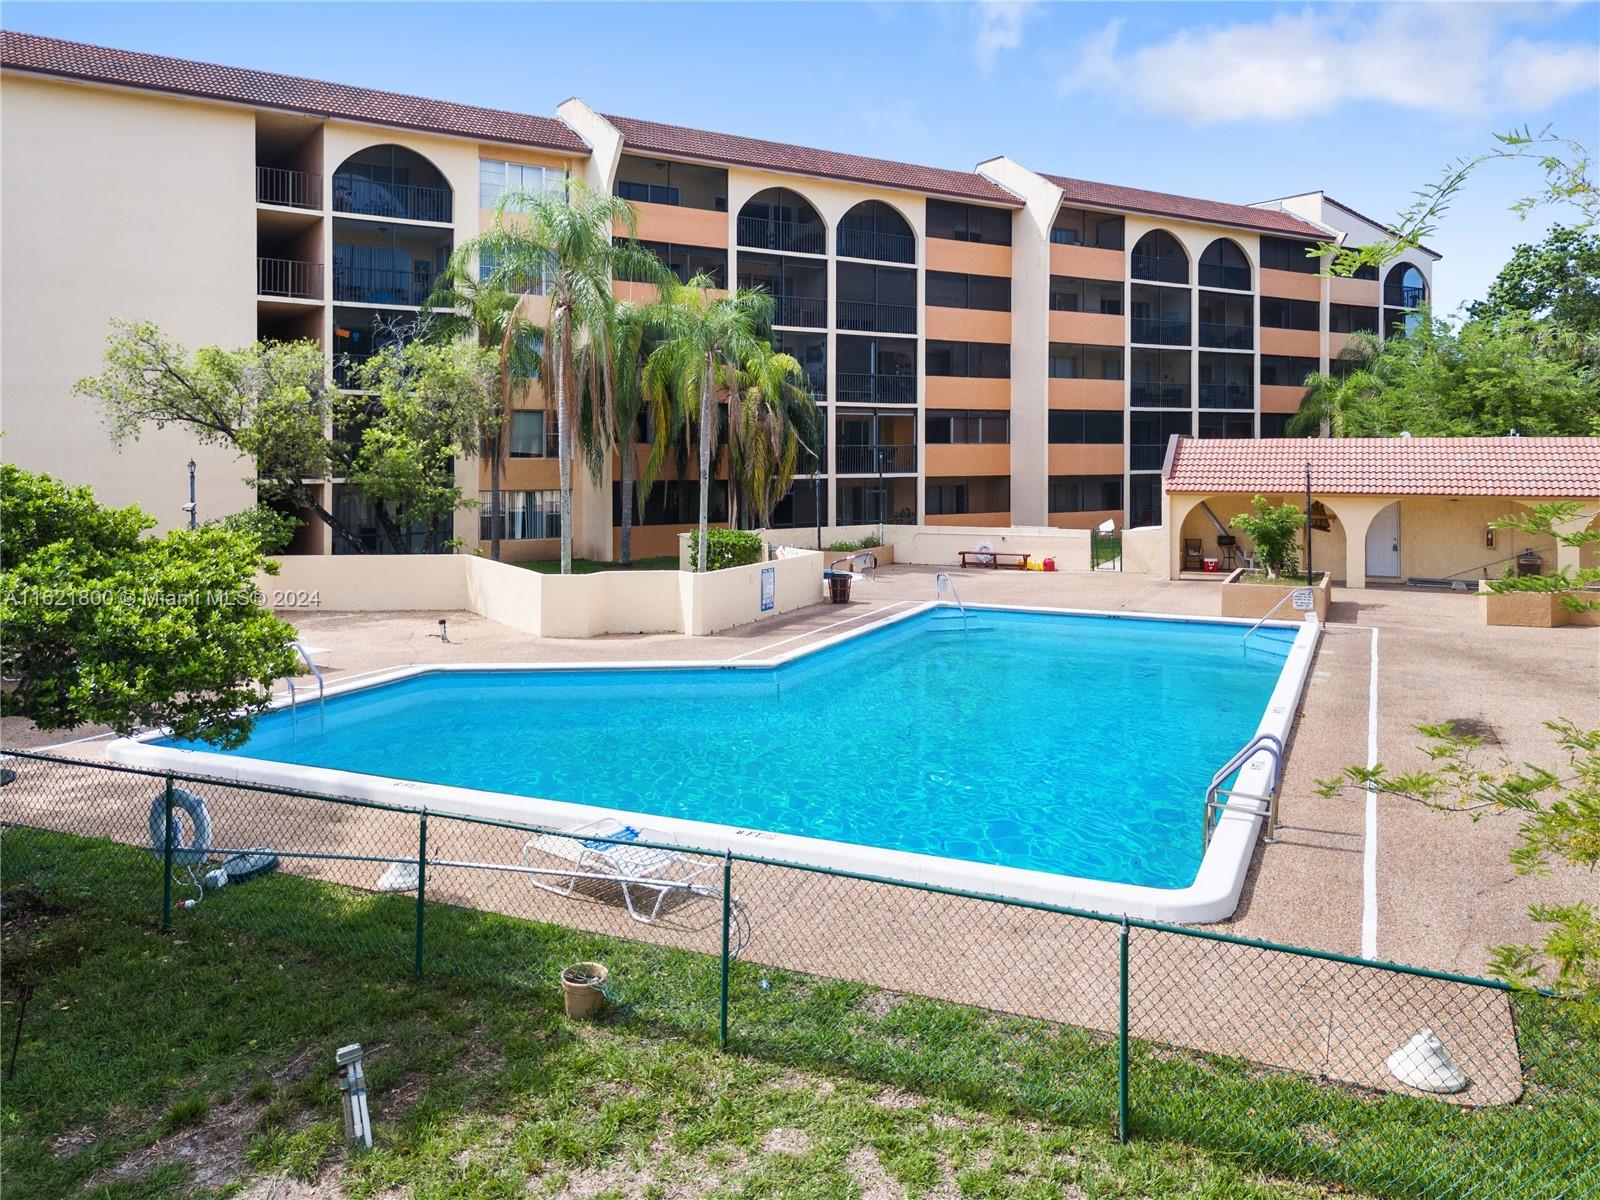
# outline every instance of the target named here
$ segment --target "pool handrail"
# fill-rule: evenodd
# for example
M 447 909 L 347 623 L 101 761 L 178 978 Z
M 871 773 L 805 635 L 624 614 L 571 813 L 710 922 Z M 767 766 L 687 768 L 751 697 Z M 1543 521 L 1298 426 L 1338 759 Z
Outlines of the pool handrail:
M 1214 824 L 1213 815 L 1229 809 L 1236 795 L 1241 800 L 1256 801 L 1260 807 L 1239 806 L 1235 811 L 1266 819 L 1266 839 L 1272 842 L 1277 823 L 1278 800 L 1283 746 L 1276 734 L 1261 732 L 1238 751 L 1215 773 L 1207 790 L 1203 815 L 1202 853 L 1208 847 Z M 1271 761 L 1268 792 L 1265 796 L 1248 793 L 1239 793 L 1221 787 L 1221 782 L 1260 752 L 1267 752 Z
M 317 685 L 319 709 L 319 718 L 325 716 L 325 679 L 302 642 L 297 640 L 290 643 L 291 647 L 296 651 L 316 680 Z M 291 727 L 293 727 L 297 716 L 297 691 L 292 674 L 283 677 L 289 692 L 291 715 Z

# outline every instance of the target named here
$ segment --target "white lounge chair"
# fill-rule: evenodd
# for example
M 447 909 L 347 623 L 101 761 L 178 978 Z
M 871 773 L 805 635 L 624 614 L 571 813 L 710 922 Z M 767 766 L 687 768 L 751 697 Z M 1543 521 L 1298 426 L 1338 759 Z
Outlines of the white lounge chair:
M 656 920 L 666 896 L 675 890 L 711 895 L 711 888 L 694 887 L 694 881 L 716 866 L 714 861 L 697 862 L 673 850 L 633 844 L 640 841 L 660 843 L 667 838 L 608 817 L 574 827 L 563 833 L 544 834 L 523 844 L 524 864 L 547 877 L 564 878 L 563 882 L 543 882 L 539 873 L 529 877 L 533 886 L 560 896 L 570 896 L 582 879 L 615 883 L 620 889 L 631 918 L 646 925 Z M 647 911 L 643 903 L 635 904 L 635 891 L 654 894 Z M 550 867 L 539 861 L 540 857 L 566 864 L 562 867 Z

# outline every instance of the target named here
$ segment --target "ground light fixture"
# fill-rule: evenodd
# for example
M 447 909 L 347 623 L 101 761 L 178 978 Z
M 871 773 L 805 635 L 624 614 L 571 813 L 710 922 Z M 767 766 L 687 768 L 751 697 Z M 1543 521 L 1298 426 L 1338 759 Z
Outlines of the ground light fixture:
M 344 1133 L 348 1144 L 363 1149 L 371 1149 L 373 1144 L 363 1060 L 363 1047 L 358 1042 L 338 1048 L 336 1052 L 336 1074 L 342 1102 Z

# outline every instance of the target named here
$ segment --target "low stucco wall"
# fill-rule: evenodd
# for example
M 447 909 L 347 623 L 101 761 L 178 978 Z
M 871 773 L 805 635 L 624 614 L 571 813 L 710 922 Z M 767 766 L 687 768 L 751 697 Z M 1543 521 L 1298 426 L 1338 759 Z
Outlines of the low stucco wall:
M 1565 606 L 1561 593 L 1527 592 L 1496 593 L 1484 590 L 1480 600 L 1485 625 L 1539 628 L 1553 628 L 1567 625 L 1600 626 L 1600 611 L 1592 610 L 1574 611 Z M 1600 601 L 1600 593 L 1570 593 L 1585 601 Z
M 565 576 L 543 574 L 512 565 L 467 555 L 421 555 L 301 556 L 284 558 L 279 576 L 258 575 L 257 586 L 272 606 L 289 611 L 470 611 L 535 637 L 580 638 L 619 633 L 673 632 L 702 635 L 786 613 L 821 601 L 821 580 L 826 555 L 814 552 L 780 560 L 697 575 L 685 572 L 624 570 Z M 774 570 L 774 607 L 761 612 L 762 568 Z
M 1165 578 L 1168 571 L 1168 544 L 1165 527 L 1157 525 L 1124 530 L 1122 534 L 1123 572 L 1128 573 L 1156 575 Z
M 988 543 L 995 551 L 1053 557 L 1060 571 L 1086 571 L 1090 569 L 1090 530 L 1020 527 L 915 526 L 890 524 L 883 527 L 882 536 L 886 545 L 892 549 L 895 562 L 914 565 L 958 566 L 961 552 L 975 549 L 982 543 Z M 814 548 L 817 536 L 815 529 L 762 530 L 762 538 L 771 544 Z M 823 528 L 822 539 L 824 546 L 836 541 L 859 541 L 866 536 L 878 536 L 878 525 Z
M 1257 619 L 1272 615 L 1274 619 L 1290 621 L 1314 616 L 1325 624 L 1331 592 L 1331 576 L 1319 571 L 1321 578 L 1315 587 L 1313 596 L 1314 608 L 1310 612 L 1296 609 L 1285 598 L 1303 585 L 1245 582 L 1238 582 L 1243 571 L 1235 571 L 1221 587 L 1221 615 L 1225 617 Z

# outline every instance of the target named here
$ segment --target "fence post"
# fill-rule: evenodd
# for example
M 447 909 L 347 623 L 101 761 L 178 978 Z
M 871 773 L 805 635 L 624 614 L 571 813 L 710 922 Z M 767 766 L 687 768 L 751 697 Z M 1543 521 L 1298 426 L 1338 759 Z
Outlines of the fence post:
M 726 850 L 724 860 L 722 895 L 722 930 L 720 996 L 719 1048 L 725 1049 L 728 1041 L 731 907 L 731 850 Z
M 1124 914 L 1119 936 L 1120 984 L 1118 1072 L 1119 1080 L 1118 1115 L 1118 1139 L 1121 1144 L 1129 1141 L 1129 930 L 1128 917 Z
M 427 830 L 427 811 L 424 807 L 420 814 L 418 856 L 417 895 L 415 920 L 414 976 L 419 979 L 422 975 L 424 948 L 426 865 Z
M 174 851 L 173 811 L 174 807 L 174 779 L 169 773 L 165 778 L 164 797 L 165 816 L 163 858 L 162 911 L 161 930 L 170 933 L 172 926 L 172 878 Z

